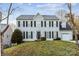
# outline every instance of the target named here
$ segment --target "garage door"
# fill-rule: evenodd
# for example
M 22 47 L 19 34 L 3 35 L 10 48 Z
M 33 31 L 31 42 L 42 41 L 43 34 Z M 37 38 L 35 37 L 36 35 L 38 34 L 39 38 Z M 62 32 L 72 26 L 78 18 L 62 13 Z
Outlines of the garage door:
M 64 40 L 69 41 L 72 39 L 72 35 L 69 33 L 64 33 L 64 35 L 63 33 L 61 37 L 63 37 L 60 39 Z

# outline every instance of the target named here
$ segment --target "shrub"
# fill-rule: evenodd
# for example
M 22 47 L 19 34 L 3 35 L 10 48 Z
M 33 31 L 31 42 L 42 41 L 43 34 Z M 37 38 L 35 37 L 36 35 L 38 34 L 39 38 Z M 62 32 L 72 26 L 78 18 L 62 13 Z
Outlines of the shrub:
M 61 38 L 57 37 L 59 38 L 53 39 L 56 40 L 61 40 Z
M 34 40 L 37 42 L 42 41 L 40 39 L 36 39 L 38 40 Z
M 46 38 L 45 37 L 41 37 L 41 41 L 46 41 Z
M 13 43 L 17 43 L 18 44 L 22 43 L 22 33 L 19 29 L 15 29 L 12 35 L 11 42 Z
M 2 47 L 5 49 L 10 47 L 12 46 L 6 44 Z

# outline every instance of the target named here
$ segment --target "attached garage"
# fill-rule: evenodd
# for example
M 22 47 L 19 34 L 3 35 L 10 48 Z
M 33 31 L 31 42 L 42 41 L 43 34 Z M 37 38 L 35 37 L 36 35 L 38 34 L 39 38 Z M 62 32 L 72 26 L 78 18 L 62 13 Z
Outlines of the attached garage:
M 60 22 L 60 34 L 61 40 L 68 41 L 73 40 L 73 33 L 72 29 L 68 23 Z
M 61 33 L 61 39 L 67 41 L 68 41 L 72 40 L 72 33 Z

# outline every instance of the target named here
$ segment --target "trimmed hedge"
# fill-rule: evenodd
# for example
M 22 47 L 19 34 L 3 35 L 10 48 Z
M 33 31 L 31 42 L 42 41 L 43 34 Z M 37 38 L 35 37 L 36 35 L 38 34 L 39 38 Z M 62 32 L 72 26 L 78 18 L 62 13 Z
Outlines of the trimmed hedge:
M 53 39 L 56 40 L 61 40 L 61 38 L 57 37 L 59 38 Z
M 46 41 L 46 38 L 45 37 L 41 37 L 41 41 Z

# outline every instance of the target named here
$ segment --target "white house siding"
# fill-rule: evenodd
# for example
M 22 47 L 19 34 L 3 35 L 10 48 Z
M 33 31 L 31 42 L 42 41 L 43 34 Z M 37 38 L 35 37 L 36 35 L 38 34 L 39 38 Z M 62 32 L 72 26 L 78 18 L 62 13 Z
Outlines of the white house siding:
M 26 32 L 27 31 L 27 32 L 31 32 L 32 31 L 33 32 L 33 39 L 24 39 L 24 41 L 28 41 L 28 40 L 30 41 L 30 40 L 33 41 L 33 40 L 36 40 L 37 39 L 36 36 L 37 34 L 36 34 L 37 31 L 40 31 L 41 32 L 41 37 L 44 37 L 45 34 L 44 33 L 46 31 L 47 32 L 51 31 L 52 32 L 53 31 L 54 32 L 54 38 L 51 38 L 51 39 L 47 38 L 47 40 L 53 40 L 54 38 L 56 38 L 56 34 L 55 34 L 56 32 L 59 32 L 59 27 L 56 27 L 56 21 L 53 21 L 55 23 L 53 24 L 54 26 L 53 27 L 51 26 L 51 27 L 49 27 L 49 21 L 46 21 L 46 27 L 41 27 L 40 23 L 41 24 L 41 22 L 42 20 L 39 20 L 37 21 L 37 20 L 33 20 L 33 22 L 36 21 L 36 27 L 33 26 L 33 27 L 30 26 L 30 22 L 31 22 L 31 20 L 28 20 L 28 24 L 29 24 L 29 26 L 27 27 L 25 26 L 25 27 L 23 27 L 23 21 L 25 21 L 26 22 L 27 20 L 21 20 L 22 21 L 18 20 L 18 21 L 20 21 L 21 24 L 21 26 L 17 28 L 20 29 L 22 32 Z M 44 22 L 44 21 L 43 21 Z M 55 24 L 55 25 L 54 25 Z

